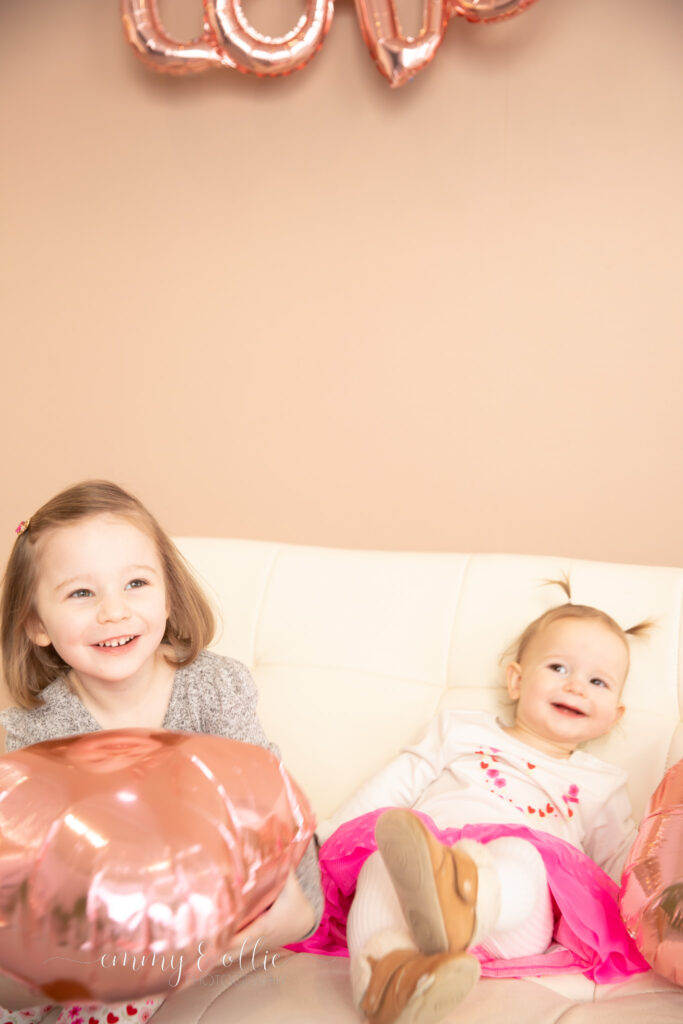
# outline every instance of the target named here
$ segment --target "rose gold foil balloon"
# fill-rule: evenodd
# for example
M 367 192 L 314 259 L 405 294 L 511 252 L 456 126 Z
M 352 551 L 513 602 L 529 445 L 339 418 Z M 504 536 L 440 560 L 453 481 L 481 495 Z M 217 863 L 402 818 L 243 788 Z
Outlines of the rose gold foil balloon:
M 165 731 L 132 729 L 100 732 L 38 744 L 0 758 L 0 970 L 58 1002 L 80 1000 L 114 1002 L 169 990 L 201 977 L 226 958 L 233 935 L 274 901 L 311 837 L 315 823 L 307 801 L 275 756 L 263 748 L 213 736 Z
M 392 87 L 401 86 L 412 77 L 431 60 L 443 38 L 448 18 L 446 0 L 424 0 L 423 17 L 423 26 L 417 37 L 404 36 L 398 17 L 394 0 L 356 0 L 356 8 L 363 37 L 375 62 Z
M 283 75 L 302 68 L 322 45 L 333 18 L 335 0 L 307 0 L 305 13 L 290 33 L 274 38 L 264 35 L 249 25 L 239 0 L 203 0 L 204 30 L 198 38 L 187 43 L 173 40 L 165 30 L 159 16 L 157 0 L 120 0 L 125 36 L 140 58 L 151 67 L 162 72 L 185 74 L 200 72 L 212 66 L 221 66 L 261 76 Z M 355 0 L 362 35 L 380 71 L 394 87 L 402 85 L 431 61 L 442 40 L 449 18 L 458 15 L 472 21 L 493 21 L 509 17 L 526 9 L 535 0 L 423 0 L 423 21 L 421 31 L 414 37 L 404 35 L 396 9 L 396 0 Z
M 222 64 L 215 40 L 205 23 L 205 32 L 198 38 L 189 43 L 178 42 L 168 36 L 160 21 L 156 0 L 121 0 L 121 14 L 125 36 L 140 58 L 154 70 L 174 74 L 189 74 L 204 71 L 209 67 Z
M 472 22 L 489 22 L 504 19 L 520 13 L 536 0 L 449 0 L 450 16 L 460 15 Z
M 239 0 L 204 0 L 204 31 L 199 38 L 189 43 L 178 42 L 168 36 L 159 17 L 157 0 L 121 0 L 122 20 L 126 37 L 140 58 L 155 70 L 178 74 L 187 74 L 204 71 L 211 66 L 221 66 L 262 76 L 284 75 L 301 68 L 310 60 L 321 46 L 332 21 L 334 9 L 333 0 L 306 0 L 306 10 L 296 26 L 284 36 L 274 38 L 261 34 L 250 25 L 243 12 Z
M 657 972 L 677 984 L 683 985 L 683 759 L 667 773 L 652 797 L 624 869 L 620 897 L 620 909 L 627 927 L 644 957 Z
M 227 56 L 240 71 L 249 72 L 259 75 L 283 75 L 302 68 L 318 51 L 331 24 L 334 11 L 333 0 L 307 0 L 305 13 L 295 27 L 285 36 L 274 39 L 256 32 L 247 22 L 238 0 L 206 0 L 205 8 L 208 21 L 218 42 L 219 52 Z

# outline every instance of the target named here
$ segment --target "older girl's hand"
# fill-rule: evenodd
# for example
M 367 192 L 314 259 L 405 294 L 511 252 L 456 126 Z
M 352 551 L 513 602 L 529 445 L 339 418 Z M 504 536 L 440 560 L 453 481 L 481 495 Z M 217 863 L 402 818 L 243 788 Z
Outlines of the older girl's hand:
M 284 945 L 298 941 L 312 929 L 315 923 L 315 916 L 313 908 L 304 894 L 293 869 L 291 869 L 283 889 L 273 904 L 262 914 L 234 936 L 230 952 L 235 962 L 240 956 L 242 963 L 248 962 L 253 956 L 254 966 L 260 966 L 260 962 L 266 954 Z

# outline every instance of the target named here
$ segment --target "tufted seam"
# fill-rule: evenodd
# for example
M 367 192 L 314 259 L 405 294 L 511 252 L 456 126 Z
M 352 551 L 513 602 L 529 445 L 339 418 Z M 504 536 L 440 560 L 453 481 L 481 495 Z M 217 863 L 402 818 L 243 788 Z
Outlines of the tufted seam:
M 211 986 L 212 990 L 211 995 L 213 996 L 208 1003 L 201 1008 L 192 1022 L 192 1024 L 199 1024 L 211 1008 L 220 998 L 227 991 L 237 985 L 248 977 L 250 972 L 243 972 L 227 985 L 221 985 Z M 190 1024 L 186 1016 L 182 1024 Z M 162 1006 L 155 1016 L 157 1016 L 165 1008 Z
M 681 638 L 683 634 L 683 583 L 679 588 L 679 628 L 676 643 L 677 648 L 676 653 L 676 662 L 678 674 L 678 681 L 677 696 L 678 700 L 679 724 L 678 728 L 674 730 L 674 734 L 667 753 L 665 764 L 666 770 L 670 769 L 674 762 L 674 751 L 677 746 L 676 742 L 678 729 L 683 728 L 683 649 L 681 643 Z
M 257 642 L 269 588 L 275 569 L 276 565 L 281 558 L 284 546 L 282 544 L 274 551 L 270 565 L 266 574 L 262 590 L 257 603 L 258 609 L 257 613 L 254 617 L 254 624 L 250 644 L 252 652 L 252 665 L 249 667 L 253 669 L 257 666 Z
M 247 980 L 258 974 L 259 968 L 254 968 L 250 970 L 242 970 L 239 976 L 234 979 L 230 984 L 224 986 L 216 985 L 214 996 L 198 1013 L 193 1024 L 200 1024 L 208 1012 L 217 1002 L 223 994 L 241 983 L 246 983 Z M 290 959 L 292 955 L 290 951 L 286 951 L 290 954 L 282 957 L 283 962 Z M 184 1019 L 183 1024 L 188 1024 L 188 1020 Z
M 563 1021 L 571 1022 L 575 1022 L 577 1019 L 577 1012 L 580 1013 L 585 1010 L 586 1006 L 596 1002 L 595 992 L 593 998 L 590 1002 L 587 1000 L 583 1002 L 573 1002 L 572 1005 L 563 1010 L 561 1010 L 555 1020 L 554 1024 L 562 1024 Z
M 461 576 L 460 584 L 455 599 L 455 603 L 450 638 L 445 650 L 445 661 L 443 674 L 444 682 L 444 689 L 448 690 L 448 671 L 455 640 L 455 635 L 459 612 L 462 601 L 466 578 L 469 573 L 470 565 L 473 556 L 470 554 L 465 555 L 465 562 Z

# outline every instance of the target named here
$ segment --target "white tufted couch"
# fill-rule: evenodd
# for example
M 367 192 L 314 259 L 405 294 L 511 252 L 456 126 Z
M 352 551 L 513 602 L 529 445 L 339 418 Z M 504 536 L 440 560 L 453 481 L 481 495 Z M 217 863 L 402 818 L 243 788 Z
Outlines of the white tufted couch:
M 600 606 L 626 627 L 653 616 L 658 626 L 647 639 L 632 641 L 632 666 L 625 692 L 627 714 L 614 732 L 591 746 L 596 753 L 629 769 L 633 806 L 638 817 L 667 767 L 683 756 L 683 666 L 681 662 L 683 570 L 578 561 L 557 557 L 360 552 L 214 539 L 184 539 L 178 543 L 219 603 L 225 625 L 216 649 L 241 659 L 252 669 L 260 694 L 260 716 L 268 734 L 281 745 L 286 765 L 308 793 L 319 818 L 323 818 L 403 746 L 417 739 L 434 713 L 445 707 L 492 709 L 502 713 L 499 656 L 528 621 L 564 598 L 559 590 L 541 583 L 569 571 L 574 601 Z M 352 1006 L 345 959 L 291 953 L 271 967 L 250 972 L 231 970 L 170 998 L 155 1018 L 158 1024 L 224 1024 L 228 1022 L 294 1024 L 357 1024 L 359 1019 Z M 582 975 L 564 975 L 551 980 L 483 980 L 450 1019 L 466 1024 L 631 1024 L 663 1024 L 683 1021 L 683 991 L 650 972 L 617 986 L 596 986 Z
M 603 607 L 625 627 L 652 616 L 658 625 L 649 638 L 632 642 L 632 667 L 625 691 L 626 715 L 614 732 L 591 746 L 594 752 L 629 769 L 634 810 L 638 817 L 667 767 L 683 756 L 683 668 L 681 661 L 683 570 L 568 560 L 560 557 L 359 552 L 218 539 L 182 539 L 178 543 L 221 609 L 224 627 L 215 649 L 244 661 L 253 672 L 260 694 L 260 716 L 268 735 L 282 747 L 284 762 L 308 794 L 319 818 L 324 818 L 364 780 L 407 744 L 418 739 L 431 717 L 443 707 L 490 709 L 502 713 L 499 655 L 529 621 L 564 598 L 559 590 L 541 583 L 569 571 L 575 601 Z M 352 1006 L 345 959 L 286 953 L 275 963 L 250 971 L 233 967 L 167 999 L 154 1018 L 157 1024 L 320 1024 L 356 1024 L 360 1020 Z M 582 975 L 563 975 L 551 980 L 484 980 L 448 1020 L 456 1024 L 679 1024 L 683 1019 L 683 990 L 649 972 L 618 986 L 596 986 Z

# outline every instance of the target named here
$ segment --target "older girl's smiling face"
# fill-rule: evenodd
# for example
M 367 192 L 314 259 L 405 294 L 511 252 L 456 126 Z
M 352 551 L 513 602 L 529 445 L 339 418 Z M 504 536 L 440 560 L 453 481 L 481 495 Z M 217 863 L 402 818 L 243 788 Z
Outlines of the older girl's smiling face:
M 38 578 L 34 602 L 35 612 L 27 631 L 31 640 L 39 646 L 52 645 L 81 681 L 104 685 L 113 685 L 141 677 L 151 669 L 166 628 L 167 600 L 164 572 L 154 540 L 128 520 L 104 513 L 58 528 L 43 537 L 38 555 Z
M 516 703 L 515 724 L 507 731 L 530 745 L 553 756 L 566 757 L 581 743 L 607 733 L 622 716 L 625 707 L 619 702 L 629 665 L 629 652 L 624 640 L 598 619 L 560 618 L 539 629 L 529 642 L 519 662 L 508 665 L 506 675 L 508 693 Z

